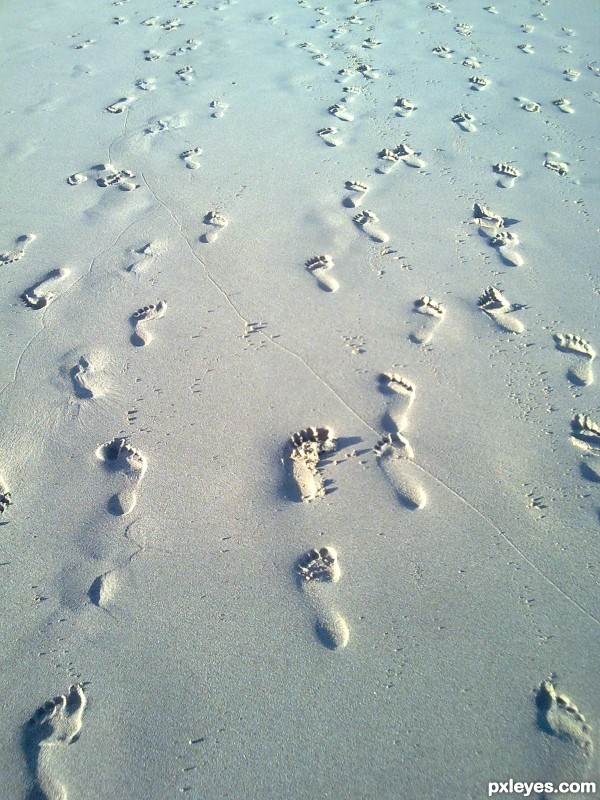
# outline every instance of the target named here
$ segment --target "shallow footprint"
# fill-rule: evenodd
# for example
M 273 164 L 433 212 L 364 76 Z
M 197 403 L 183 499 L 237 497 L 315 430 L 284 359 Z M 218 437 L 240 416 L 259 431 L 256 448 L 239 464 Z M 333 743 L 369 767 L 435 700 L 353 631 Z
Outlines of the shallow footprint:
M 222 229 L 228 225 L 228 219 L 222 214 L 215 211 L 210 211 L 205 216 L 203 220 L 207 227 L 204 233 L 200 237 L 200 241 L 207 243 L 211 243 L 216 241 Z
M 325 584 L 337 583 L 341 576 L 337 551 L 332 547 L 322 547 L 318 549 L 311 549 L 299 558 L 296 565 L 296 571 L 301 585 L 311 602 L 315 616 L 314 628 L 316 636 L 323 645 L 331 650 L 342 649 L 348 644 L 350 633 L 348 625 L 343 616 L 325 604 L 324 594 L 326 590 Z
M 325 127 L 318 130 L 317 134 L 328 146 L 335 147 L 339 146 L 343 144 L 342 140 L 339 137 L 337 128 L 333 127 Z
M 428 344 L 432 339 L 435 331 L 445 316 L 445 306 L 426 295 L 414 301 L 414 311 L 419 314 L 426 315 L 430 318 L 430 321 L 421 326 L 416 331 L 410 332 L 409 337 L 414 343 L 421 344 Z
M 391 434 L 383 437 L 375 446 L 374 450 L 379 464 L 388 480 L 394 488 L 401 503 L 410 510 L 420 510 L 426 505 L 427 497 L 423 487 L 411 475 L 411 460 L 414 455 L 412 448 L 407 439 L 400 434 Z
M 455 115 L 451 120 L 460 127 L 464 131 L 473 133 L 477 131 L 477 127 L 474 123 L 476 118 L 468 112 L 463 111 Z
M 81 684 L 76 684 L 69 687 L 67 692 L 48 701 L 36 711 L 24 727 L 22 735 L 22 743 L 28 766 L 35 783 L 33 796 L 47 800 L 68 800 L 67 788 L 53 776 L 53 763 L 58 754 L 58 748 L 68 746 L 78 740 L 82 726 L 82 720 L 87 701 Z
M 50 289 L 65 280 L 70 274 L 70 269 L 62 267 L 49 272 L 44 280 L 26 290 L 21 296 L 21 298 L 29 308 L 36 310 L 44 309 L 58 296 Z
M 312 257 L 305 262 L 306 269 L 316 278 L 318 286 L 323 290 L 327 292 L 336 292 L 339 288 L 339 282 L 332 276 L 328 272 L 334 265 L 332 257 L 325 254 Z
M 389 235 L 378 227 L 379 218 L 372 212 L 366 209 L 353 217 L 355 224 L 374 241 L 384 243 L 389 240 Z
M 24 257 L 26 249 L 30 243 L 34 241 L 37 237 L 33 234 L 26 234 L 18 237 L 15 241 L 17 248 L 14 250 L 0 253 L 0 266 L 13 263 Z
M 408 413 L 415 399 L 415 386 L 411 381 L 396 373 L 386 373 L 379 374 L 378 378 L 380 390 L 387 394 L 392 394 L 396 397 L 384 414 L 382 421 L 388 431 L 394 433 L 399 433 L 405 430 L 408 424 Z
M 99 447 L 96 453 L 97 458 L 103 462 L 106 469 L 112 472 L 121 471 L 125 476 L 125 487 L 111 498 L 108 505 L 110 512 L 118 516 L 124 516 L 130 514 L 134 509 L 137 503 L 137 491 L 147 471 L 147 460 L 142 452 L 130 446 L 125 437 L 118 437 Z
M 519 170 L 511 165 L 503 162 L 497 162 L 492 167 L 493 171 L 500 176 L 497 181 L 497 186 L 504 188 L 512 188 L 514 185 L 516 180 L 521 174 Z
M 153 337 L 150 331 L 145 328 L 148 323 L 160 318 L 166 313 L 167 305 L 166 301 L 161 300 L 156 304 L 151 304 L 139 309 L 133 313 L 131 320 L 134 327 L 134 331 L 131 338 L 132 343 L 137 346 L 144 346 L 150 343 Z
M 567 376 L 572 383 L 581 386 L 586 386 L 592 384 L 594 380 L 592 368 L 592 361 L 595 359 L 596 353 L 592 346 L 581 336 L 571 333 L 553 335 L 556 347 L 563 352 L 578 356 L 579 363 L 573 365 L 567 372 Z
M 369 187 L 363 182 L 353 180 L 345 181 L 345 188 L 351 193 L 346 196 L 342 202 L 345 207 L 355 208 L 361 205 L 364 198 L 369 189 Z

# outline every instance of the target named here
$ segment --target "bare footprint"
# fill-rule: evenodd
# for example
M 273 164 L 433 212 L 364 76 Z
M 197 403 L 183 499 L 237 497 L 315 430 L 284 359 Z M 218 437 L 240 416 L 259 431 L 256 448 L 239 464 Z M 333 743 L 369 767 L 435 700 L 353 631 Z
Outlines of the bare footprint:
M 581 336 L 571 333 L 564 334 L 554 334 L 553 338 L 557 349 L 572 355 L 578 356 L 578 363 L 574 363 L 567 372 L 567 376 L 572 383 L 581 386 L 586 386 L 592 384 L 594 380 L 592 368 L 592 363 L 595 358 L 596 353 L 592 346 Z
M 461 111 L 461 112 L 452 117 L 452 121 L 456 124 L 463 130 L 467 132 L 473 133 L 477 131 L 476 125 L 474 124 L 476 119 L 473 115 L 465 111 Z
M 600 458 L 600 424 L 594 421 L 589 415 L 583 414 L 576 414 L 571 423 L 571 443 L 579 449 L 583 450 L 586 455 L 595 458 Z
M 135 178 L 134 173 L 127 169 L 117 170 L 111 167 L 106 169 L 106 174 L 97 178 L 96 182 L 99 187 L 104 188 L 116 186 L 123 191 L 131 191 L 141 187 L 129 179 Z
M 187 168 L 195 170 L 201 167 L 201 163 L 197 160 L 197 156 L 201 155 L 203 152 L 202 148 L 198 147 L 196 147 L 183 151 L 180 155 L 180 157 L 184 162 Z
M 411 381 L 396 373 L 386 373 L 379 374 L 378 379 L 380 390 L 386 394 L 394 394 L 394 399 L 384 413 L 382 420 L 385 429 L 393 433 L 401 433 L 408 427 L 408 413 L 413 404 L 415 397 L 415 386 Z
M 551 680 L 543 680 L 536 693 L 536 703 L 538 715 L 538 724 L 541 730 L 548 735 L 556 737 L 565 742 L 577 746 L 587 757 L 593 753 L 593 741 L 591 735 L 591 728 L 583 715 L 569 697 L 558 691 Z
M 345 207 L 355 208 L 361 205 L 366 194 L 369 190 L 369 187 L 363 182 L 353 180 L 345 181 L 345 187 L 349 192 L 342 202 Z
M 490 286 L 485 289 L 483 294 L 478 301 L 478 307 L 502 329 L 508 332 L 519 334 L 525 330 L 523 323 L 511 314 L 519 307 L 511 305 L 496 287 Z
M 167 305 L 166 301 L 161 300 L 157 303 L 148 305 L 139 309 L 133 313 L 131 321 L 134 327 L 134 331 L 131 338 L 132 343 L 137 346 L 144 346 L 150 343 L 153 337 L 150 331 L 146 328 L 147 324 L 161 318 L 166 313 Z
M 137 275 L 147 270 L 154 260 L 161 252 L 160 245 L 155 242 L 150 242 L 138 248 L 135 248 L 130 251 L 135 259 L 126 267 L 126 271 L 130 272 Z
M 365 209 L 352 218 L 355 223 L 369 238 L 375 242 L 386 243 L 389 239 L 389 235 L 378 227 L 379 218 L 372 212 Z
M 53 775 L 56 769 L 55 762 L 60 760 L 59 749 L 76 742 L 80 735 L 83 715 L 87 701 L 81 684 L 71 685 L 65 694 L 54 697 L 39 708 L 25 725 L 22 734 L 22 743 L 28 766 L 35 783 L 33 796 L 42 800 L 67 800 L 68 796 L 67 788 Z
M 334 277 L 329 274 L 329 270 L 334 266 L 333 260 L 331 256 L 325 254 L 312 257 L 305 262 L 306 269 L 316 278 L 318 286 L 323 290 L 327 292 L 336 292 L 339 288 L 339 283 Z
M 13 263 L 24 257 L 27 248 L 37 237 L 33 234 L 26 234 L 18 237 L 14 242 L 17 246 L 15 250 L 0 253 L 0 266 Z
M 419 314 L 428 316 L 430 320 L 409 335 L 409 337 L 414 343 L 421 344 L 428 344 L 432 339 L 437 328 L 446 315 L 445 306 L 426 295 L 414 301 L 414 311 Z
M 222 229 L 228 225 L 228 220 L 224 215 L 216 211 L 209 211 L 205 216 L 203 220 L 207 227 L 204 233 L 200 237 L 200 241 L 206 243 L 211 243 L 216 241 Z
M 4 513 L 12 503 L 11 494 L 6 483 L 4 479 L 0 475 L 0 514 Z
M 129 109 L 136 98 L 134 97 L 124 97 L 106 107 L 106 111 L 113 114 L 120 114 L 124 112 Z
M 341 576 L 337 551 L 332 547 L 325 546 L 318 549 L 311 549 L 300 557 L 296 564 L 296 573 L 302 587 L 310 601 L 315 618 L 314 623 L 315 634 L 321 643 L 330 650 L 344 649 L 349 641 L 350 633 L 348 625 L 343 616 L 331 608 L 327 598 L 327 585 L 337 583 Z
M 374 451 L 378 461 L 387 479 L 393 487 L 401 504 L 411 510 L 418 510 L 424 508 L 428 499 L 423 488 L 411 474 L 411 461 L 414 456 L 414 452 L 407 439 L 400 434 L 390 434 L 383 437 L 375 446 Z
M 336 103 L 328 108 L 328 112 L 337 118 L 343 121 L 350 122 L 354 121 L 354 117 L 352 113 L 342 104 Z
M 103 462 L 106 469 L 112 472 L 122 472 L 125 479 L 125 486 L 109 500 L 108 508 L 114 515 L 123 516 L 130 514 L 137 505 L 137 491 L 147 471 L 147 460 L 142 452 L 131 447 L 125 437 L 117 437 L 96 450 L 96 457 Z
M 343 144 L 342 140 L 339 137 L 337 128 L 333 127 L 325 127 L 318 130 L 317 134 L 328 146 L 335 147 L 339 146 Z
M 394 104 L 394 109 L 396 116 L 405 118 L 411 116 L 413 112 L 417 107 L 414 103 L 406 98 L 402 97 L 397 97 Z
M 51 290 L 67 278 L 70 274 L 70 269 L 62 267 L 49 272 L 44 280 L 26 290 L 20 297 L 30 309 L 40 310 L 45 308 L 58 296 Z
M 333 451 L 335 447 L 336 440 L 333 431 L 328 427 L 308 428 L 292 434 L 286 453 L 285 462 L 293 489 L 292 494 L 297 501 L 311 501 L 318 497 L 324 496 L 326 492 L 324 481 L 321 473 L 318 467 L 322 454 Z
M 517 178 L 521 175 L 520 171 L 515 167 L 508 163 L 498 162 L 492 166 L 493 171 L 500 176 L 497 181 L 497 186 L 508 189 L 513 187 Z

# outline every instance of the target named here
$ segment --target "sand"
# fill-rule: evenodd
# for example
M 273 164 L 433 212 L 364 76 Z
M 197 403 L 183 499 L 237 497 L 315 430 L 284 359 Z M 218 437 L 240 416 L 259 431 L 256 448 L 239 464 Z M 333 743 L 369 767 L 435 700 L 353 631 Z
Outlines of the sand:
M 597 251 L 599 73 L 598 10 L 592 0 L 511 0 L 489 7 L 473 0 L 285 2 L 197 0 L 74 3 L 9 0 L 1 6 L 3 121 L 0 137 L 4 182 L 0 242 L 0 556 L 3 625 L 0 685 L 5 707 L 0 761 L 4 798 L 161 800 L 178 796 L 268 800 L 486 797 L 490 781 L 589 781 L 598 779 L 600 405 L 595 354 L 600 346 Z

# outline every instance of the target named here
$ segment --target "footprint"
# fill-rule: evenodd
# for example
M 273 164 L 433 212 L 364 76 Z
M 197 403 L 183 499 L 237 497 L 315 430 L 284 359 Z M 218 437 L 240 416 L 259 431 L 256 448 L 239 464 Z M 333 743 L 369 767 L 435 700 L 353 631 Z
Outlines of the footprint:
M 466 37 L 471 36 L 473 30 L 473 26 L 468 23 L 457 23 L 454 27 L 454 31 L 460 35 Z
M 441 3 L 436 2 L 432 2 L 427 5 L 427 9 L 434 11 L 437 11 L 441 13 L 450 13 L 450 9 L 448 7 Z
M 365 183 L 358 181 L 350 180 L 345 182 L 345 188 L 351 193 L 345 197 L 342 203 L 345 207 L 355 208 L 361 205 L 364 198 L 369 189 L 369 188 Z
M 520 334 L 525 330 L 524 326 L 512 313 L 516 310 L 515 306 L 511 305 L 496 287 L 490 286 L 484 290 L 483 294 L 478 301 L 478 307 L 492 319 L 493 319 L 500 328 L 508 332 Z
M 325 601 L 327 589 L 326 585 L 336 583 L 340 580 L 341 574 L 337 552 L 333 547 L 325 546 L 318 549 L 311 549 L 300 557 L 296 564 L 296 572 L 301 586 L 310 600 L 315 617 L 314 626 L 316 636 L 323 645 L 331 650 L 342 649 L 348 644 L 350 632 L 346 620 L 336 611 L 331 609 Z
M 528 43 L 523 43 L 518 45 L 518 49 L 520 49 L 523 53 L 528 54 L 534 54 L 534 48 L 532 44 Z
M 190 82 L 194 81 L 195 77 L 193 68 L 188 65 L 176 70 L 176 73 L 182 81 L 186 82 Z
M 150 242 L 141 247 L 130 251 L 136 259 L 126 267 L 126 271 L 136 274 L 138 274 L 146 270 L 152 262 L 160 253 L 160 247 L 154 242 Z
M 116 186 L 123 191 L 131 191 L 140 187 L 140 185 L 132 182 L 128 179 L 135 177 L 134 173 L 127 169 L 119 170 L 106 167 L 106 174 L 98 178 L 96 182 L 99 187 L 104 188 Z
M 135 81 L 135 86 L 144 91 L 154 91 L 156 88 L 156 80 L 153 78 L 141 78 Z
M 559 161 L 560 153 L 553 151 L 548 151 L 545 156 L 544 167 L 557 173 L 561 177 L 565 177 L 569 172 L 569 164 L 563 161 Z
M 125 97 L 106 107 L 106 111 L 113 114 L 120 114 L 129 109 L 131 105 L 135 100 L 135 97 Z
M 432 339 L 435 331 L 445 316 L 445 306 L 426 295 L 414 301 L 414 311 L 419 314 L 426 315 L 431 319 L 409 335 L 410 340 L 418 344 L 428 344 Z
M 572 69 L 568 68 L 563 71 L 563 75 L 565 76 L 564 80 L 571 82 L 577 81 L 581 74 L 579 71 Z
M 23 292 L 21 298 L 29 308 L 36 310 L 44 309 L 58 296 L 50 289 L 66 279 L 70 274 L 70 269 L 62 267 L 49 272 L 44 280 Z
M 11 494 L 6 483 L 0 475 L 0 514 L 4 513 L 12 503 Z
M 396 115 L 403 118 L 411 116 L 413 112 L 417 107 L 411 101 L 406 98 L 402 97 L 398 97 L 395 101 L 394 108 Z
M 553 339 L 558 350 L 574 355 L 579 356 L 579 363 L 573 365 L 567 372 L 567 376 L 572 383 L 581 386 L 586 386 L 592 384 L 594 379 L 592 368 L 592 363 L 595 358 L 596 353 L 592 346 L 581 336 L 571 333 L 564 334 L 554 334 Z
M 451 120 L 458 125 L 461 129 L 467 132 L 473 133 L 477 131 L 477 127 L 474 123 L 476 118 L 472 115 L 465 111 L 461 111 L 460 113 L 455 115 Z
M 521 103 L 521 108 L 526 111 L 530 113 L 540 113 L 541 109 L 541 106 L 539 102 L 529 100 L 523 97 L 517 97 L 516 100 Z
M 331 428 L 323 427 L 318 428 L 310 427 L 292 434 L 286 455 L 286 463 L 293 486 L 293 497 L 299 501 L 310 501 L 325 495 L 326 491 L 323 479 L 318 467 L 322 453 L 334 451 L 336 439 Z
M 156 304 L 151 304 L 141 308 L 133 313 L 131 320 L 134 327 L 134 331 L 131 337 L 132 343 L 137 346 L 144 346 L 150 343 L 153 338 L 151 332 L 146 329 L 147 324 L 161 318 L 166 313 L 167 305 L 166 301 L 161 300 Z
M 134 509 L 137 503 L 137 491 L 145 475 L 148 466 L 146 457 L 138 450 L 131 447 L 128 443 L 126 438 L 117 437 L 106 444 L 99 447 L 96 452 L 97 458 L 103 462 L 106 469 L 112 472 L 122 471 L 126 479 L 124 488 L 112 497 L 107 505 L 109 509 L 114 515 L 123 516 L 130 514 Z
M 377 166 L 375 170 L 378 174 L 390 174 L 397 167 L 400 162 L 400 154 L 395 150 L 388 148 L 383 148 L 378 154 L 378 156 L 384 163 Z
M 163 57 L 163 54 L 153 50 L 144 50 L 144 60 L 151 62 L 158 60 Z
M 335 147 L 339 146 L 343 144 L 342 140 L 338 136 L 338 132 L 337 128 L 333 127 L 325 127 L 318 130 L 317 134 L 328 146 Z
M 353 217 L 354 223 L 374 241 L 384 243 L 389 240 L 389 235 L 379 228 L 377 224 L 379 221 L 378 217 L 372 212 L 365 209 Z
M 471 85 L 471 89 L 475 91 L 482 91 L 486 89 L 491 83 L 490 79 L 484 76 L 472 76 L 468 78 Z
M 27 248 L 37 237 L 33 234 L 25 234 L 18 237 L 15 241 L 17 248 L 14 250 L 0 253 L 0 266 L 13 263 L 24 257 Z
M 102 351 L 94 351 L 88 356 L 82 354 L 77 363 L 69 371 L 75 396 L 81 400 L 99 398 L 107 395 L 110 387 L 110 379 L 106 376 L 105 368 L 109 360 L 106 353 Z
M 432 52 L 438 56 L 447 59 L 451 57 L 454 51 L 444 45 L 439 45 L 432 49 Z
M 91 585 L 88 591 L 88 597 L 93 604 L 100 608 L 104 608 L 114 596 L 118 584 L 116 572 L 113 570 L 98 576 Z
M 494 172 L 500 176 L 497 181 L 497 186 L 508 189 L 513 187 L 517 178 L 521 175 L 520 171 L 510 164 L 502 162 L 497 162 L 492 168 Z
M 22 743 L 28 766 L 35 783 L 34 796 L 43 800 L 67 800 L 68 796 L 66 787 L 54 777 L 55 766 L 54 762 L 60 758 L 58 749 L 76 742 L 80 735 L 83 715 L 87 701 L 81 684 L 75 684 L 70 686 L 67 692 L 48 701 L 37 710 L 24 727 L 22 734 Z
M 571 439 L 572 444 L 582 450 L 588 455 L 595 457 L 600 457 L 600 424 L 596 423 L 590 416 L 583 414 L 576 414 L 571 423 L 572 434 Z
M 420 510 L 426 505 L 427 499 L 424 489 L 411 475 L 411 461 L 414 456 L 414 452 L 407 439 L 402 434 L 397 433 L 384 436 L 375 446 L 374 450 L 379 464 L 388 480 L 394 488 L 401 504 L 411 510 Z
M 203 148 L 197 147 L 183 151 L 180 155 L 180 159 L 184 161 L 187 168 L 195 170 L 201 167 L 201 163 L 195 158 L 203 153 Z
M 225 112 L 229 106 L 226 102 L 219 100 L 212 100 L 209 104 L 210 108 L 214 109 L 210 116 L 213 118 L 222 118 Z
M 207 226 L 206 230 L 200 237 L 200 241 L 207 243 L 211 243 L 216 241 L 222 229 L 228 225 L 228 221 L 223 214 L 215 211 L 210 211 L 205 216 L 203 221 Z
M 593 744 L 590 725 L 586 721 L 583 715 L 569 697 L 558 691 L 551 680 L 543 680 L 536 693 L 536 701 L 538 724 L 541 730 L 548 735 L 556 737 L 563 741 L 574 745 L 582 750 L 587 757 L 593 753 Z
M 328 255 L 320 255 L 312 257 L 305 262 L 306 269 L 316 278 L 319 287 L 326 292 L 336 292 L 339 288 L 339 282 L 332 276 L 328 272 L 334 265 L 332 257 Z
M 408 412 L 412 406 L 415 398 L 415 386 L 411 381 L 396 373 L 381 373 L 378 378 L 380 389 L 383 393 L 395 395 L 395 399 L 387 409 L 383 417 L 382 421 L 386 429 L 392 433 L 400 433 L 404 431 L 408 424 Z
M 481 67 L 481 63 L 473 57 L 468 57 L 463 60 L 462 65 L 467 67 L 471 69 L 478 69 Z
M 344 105 L 337 103 L 328 108 L 328 112 L 339 119 L 343 121 L 349 122 L 354 121 L 354 117 Z
M 574 113 L 574 110 L 569 100 L 565 98 L 559 98 L 553 101 L 553 105 L 557 106 L 562 112 L 570 114 Z

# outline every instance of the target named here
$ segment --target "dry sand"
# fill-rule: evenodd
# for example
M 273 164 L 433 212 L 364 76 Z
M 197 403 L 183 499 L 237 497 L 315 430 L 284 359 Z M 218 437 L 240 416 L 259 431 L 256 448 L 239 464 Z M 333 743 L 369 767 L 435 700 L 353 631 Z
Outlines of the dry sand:
M 600 401 L 594 376 L 598 331 L 599 13 L 593 0 L 428 3 L 423 0 L 332 0 L 320 7 L 306 0 L 167 0 L 75 3 L 9 0 L 1 5 L 3 110 L 0 138 L 4 183 L 0 246 L 0 556 L 2 603 L 2 798 L 159 800 L 179 796 L 257 800 L 434 798 L 474 800 L 487 796 L 488 781 L 578 781 L 598 779 Z

